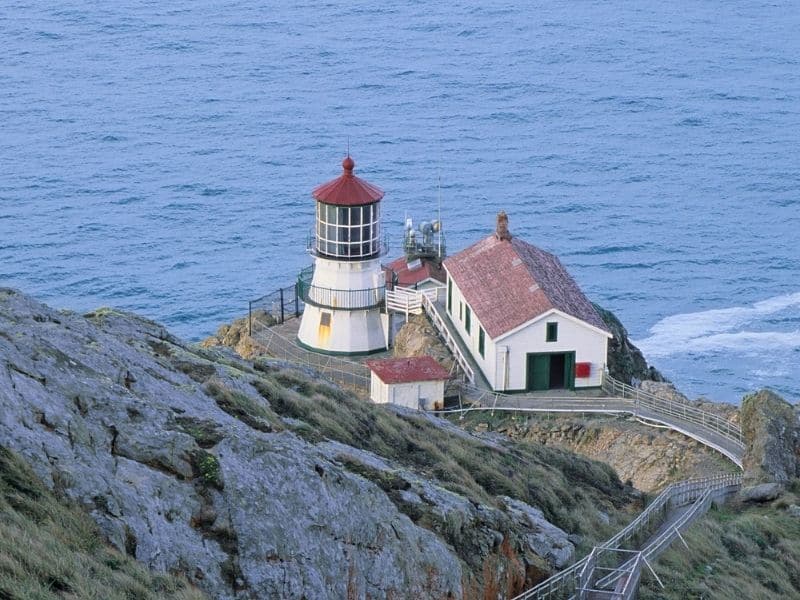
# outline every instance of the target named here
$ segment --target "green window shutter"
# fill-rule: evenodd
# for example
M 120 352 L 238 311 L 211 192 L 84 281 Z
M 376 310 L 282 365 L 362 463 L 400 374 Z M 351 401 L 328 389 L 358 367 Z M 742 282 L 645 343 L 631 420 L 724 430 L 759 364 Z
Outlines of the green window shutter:
M 548 322 L 546 326 L 546 342 L 556 342 L 558 337 L 558 322 Z
M 484 357 L 485 349 L 485 333 L 482 327 L 479 326 L 478 335 L 478 350 L 481 357 Z
M 452 315 L 452 280 L 448 278 L 447 299 L 447 312 Z
M 465 307 L 465 328 L 468 334 L 471 332 L 471 310 L 470 308 L 467 304 Z

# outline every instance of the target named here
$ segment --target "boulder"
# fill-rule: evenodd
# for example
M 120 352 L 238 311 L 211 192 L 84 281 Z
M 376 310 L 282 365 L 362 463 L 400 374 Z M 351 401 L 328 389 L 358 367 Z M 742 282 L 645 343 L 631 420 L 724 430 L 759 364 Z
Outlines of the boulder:
M 447 369 L 451 369 L 454 361 L 451 353 L 439 336 L 437 331 L 424 314 L 410 316 L 408 323 L 403 324 L 394 339 L 393 354 L 397 357 L 404 357 L 431 356 Z
M 800 424 L 797 413 L 794 407 L 770 390 L 763 390 L 744 397 L 740 411 L 740 420 L 746 447 L 743 463 L 745 474 L 745 481 L 750 483 L 769 482 L 785 483 L 800 475 L 800 460 L 798 454 L 800 447 Z
M 783 492 L 783 486 L 778 483 L 763 483 L 757 485 L 746 487 L 741 489 L 738 495 L 738 499 L 743 502 L 752 503 L 760 503 L 769 502 L 778 498 Z

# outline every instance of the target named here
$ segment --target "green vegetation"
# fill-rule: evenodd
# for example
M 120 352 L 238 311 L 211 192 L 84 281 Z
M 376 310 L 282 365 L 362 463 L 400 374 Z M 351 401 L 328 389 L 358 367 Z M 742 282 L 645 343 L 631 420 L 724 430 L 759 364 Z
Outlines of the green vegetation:
M 205 419 L 200 419 L 188 416 L 178 416 L 175 420 L 179 430 L 192 436 L 200 447 L 206 449 L 215 446 L 224 436 L 221 425 L 213 421 Z
M 175 369 L 185 374 L 193 380 L 199 383 L 204 383 L 217 373 L 215 366 L 210 363 L 184 360 L 173 360 L 172 365 Z
M 210 453 L 202 450 L 196 452 L 193 458 L 193 463 L 197 473 L 204 485 L 217 488 L 221 490 L 224 486 L 221 475 L 220 466 L 217 457 Z
M 498 496 L 507 495 L 540 508 L 548 520 L 567 531 L 583 534 L 588 545 L 613 532 L 616 525 L 626 519 L 621 509 L 631 503 L 631 495 L 609 466 L 559 450 L 521 442 L 493 447 L 455 429 L 443 428 L 422 415 L 398 413 L 388 408 L 353 398 L 340 390 L 283 371 L 254 380 L 253 384 L 278 415 L 306 422 L 311 427 L 299 426 L 295 430 L 301 435 L 313 433 L 320 438 L 332 439 L 395 461 L 423 475 L 434 478 L 444 487 L 477 502 L 496 505 L 503 504 Z M 597 513 L 596 506 L 612 515 L 612 523 L 605 525 Z M 385 475 L 365 474 L 386 489 Z
M 210 381 L 205 387 L 206 391 L 214 398 L 218 406 L 224 411 L 255 429 L 266 432 L 281 431 L 283 427 L 278 416 L 266 404 L 237 391 L 229 389 L 217 381 Z
M 648 572 L 643 575 L 639 596 L 640 600 L 663 599 L 667 600 L 702 599 L 707 600 L 737 598 L 752 600 L 800 597 L 800 517 L 792 515 L 786 508 L 789 504 L 798 502 L 797 496 L 789 496 L 766 506 L 743 506 L 731 505 L 713 510 L 682 534 L 688 545 L 688 549 L 678 540 L 659 559 L 653 567 L 666 588 L 661 588 Z
M 25 462 L 5 448 L 0 448 L 0 598 L 7 600 L 43 600 L 71 598 L 106 600 L 158 600 L 162 599 L 193 600 L 206 597 L 182 579 L 171 575 L 151 573 L 132 558 L 122 554 L 105 543 L 101 533 L 88 515 L 79 507 L 58 498 L 41 483 Z

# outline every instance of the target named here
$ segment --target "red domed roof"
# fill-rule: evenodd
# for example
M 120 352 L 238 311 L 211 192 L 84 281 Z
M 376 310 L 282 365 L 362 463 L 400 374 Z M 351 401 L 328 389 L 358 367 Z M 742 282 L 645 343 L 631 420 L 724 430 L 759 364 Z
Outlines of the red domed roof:
M 356 206 L 370 204 L 380 200 L 384 194 L 382 190 L 366 181 L 353 175 L 355 163 L 349 155 L 342 161 L 343 173 L 337 178 L 321 185 L 313 190 L 312 195 L 316 200 L 328 204 L 343 206 Z

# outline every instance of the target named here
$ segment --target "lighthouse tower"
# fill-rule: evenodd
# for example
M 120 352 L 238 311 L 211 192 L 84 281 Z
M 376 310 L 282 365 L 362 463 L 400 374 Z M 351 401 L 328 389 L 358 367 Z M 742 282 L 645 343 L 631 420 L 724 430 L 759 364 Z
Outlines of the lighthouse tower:
M 380 262 L 382 251 L 380 228 L 380 201 L 383 196 L 382 190 L 353 174 L 355 164 L 349 154 L 342 163 L 343 173 L 337 178 L 314 189 L 312 194 L 316 202 L 316 229 L 309 248 L 314 257 L 313 269 L 304 270 L 298 281 L 298 292 L 306 305 L 298 334 L 300 344 L 312 350 L 332 354 L 365 354 L 386 349 L 388 339 L 388 317 L 383 311 L 385 292 L 385 277 Z

